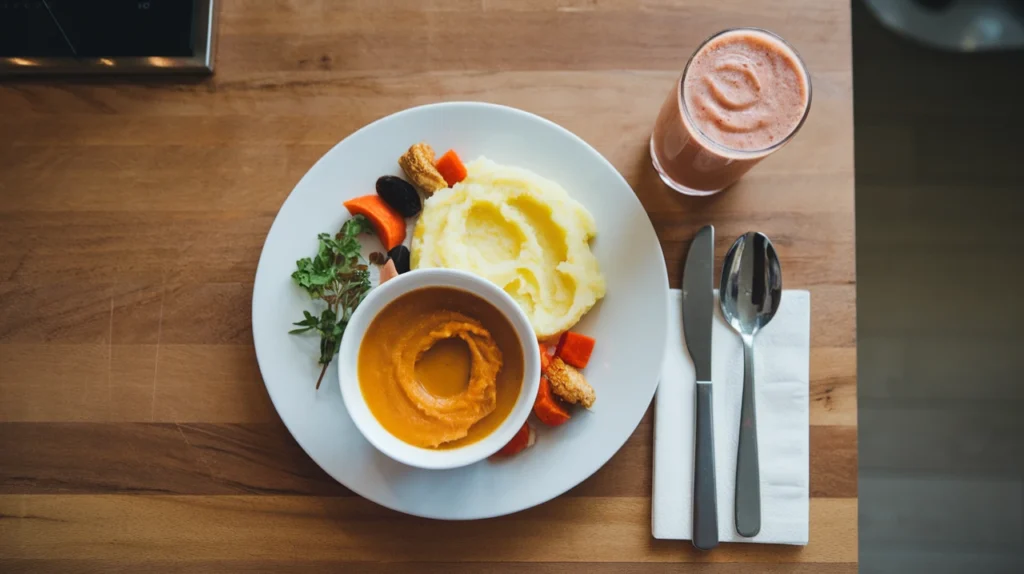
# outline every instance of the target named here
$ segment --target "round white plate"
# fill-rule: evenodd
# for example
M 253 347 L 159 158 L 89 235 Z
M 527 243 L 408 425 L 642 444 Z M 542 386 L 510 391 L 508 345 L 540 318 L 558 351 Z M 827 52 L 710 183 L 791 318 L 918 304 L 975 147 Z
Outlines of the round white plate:
M 331 476 L 359 495 L 391 509 L 414 515 L 443 519 L 477 519 L 513 513 L 550 500 L 582 482 L 605 464 L 635 430 L 653 397 L 663 362 L 668 321 L 668 279 L 662 251 L 647 215 L 629 185 L 606 159 L 578 137 L 552 122 L 526 112 L 492 104 L 461 102 L 436 104 L 409 109 L 378 120 L 339 142 L 308 171 L 285 201 L 268 234 L 257 269 L 253 298 L 253 330 L 256 354 L 266 387 L 279 415 L 300 446 Z M 439 154 L 454 148 L 467 162 L 483 154 L 496 162 L 527 168 L 559 183 L 594 215 L 599 233 L 592 246 L 607 282 L 607 295 L 574 329 L 594 337 L 598 343 L 585 373 L 598 395 L 592 411 L 577 410 L 567 424 L 551 429 L 534 420 L 538 443 L 519 455 L 500 461 L 486 461 L 459 469 L 436 471 L 409 468 L 376 451 L 361 435 L 347 415 L 337 382 L 336 365 L 332 364 L 319 391 L 313 388 L 318 373 L 318 337 L 287 334 L 311 301 L 290 279 L 297 259 L 315 254 L 317 232 L 336 232 L 348 215 L 341 202 L 373 192 L 376 179 L 385 174 L 401 175 L 396 159 L 414 142 L 427 141 Z M 382 250 L 375 240 L 365 241 L 367 250 Z

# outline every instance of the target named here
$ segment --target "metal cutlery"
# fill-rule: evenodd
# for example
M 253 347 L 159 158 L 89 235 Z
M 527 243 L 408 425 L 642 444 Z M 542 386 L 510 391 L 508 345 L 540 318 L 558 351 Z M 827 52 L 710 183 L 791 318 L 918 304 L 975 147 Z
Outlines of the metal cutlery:
M 738 238 L 726 255 L 720 285 L 720 302 L 723 315 L 732 328 L 740 334 L 744 348 L 744 373 L 736 472 L 735 519 L 737 532 L 744 537 L 752 537 L 758 534 L 761 524 L 761 509 L 754 380 L 754 337 L 774 316 L 780 303 L 782 286 L 780 264 L 775 250 L 769 239 L 761 233 L 749 232 Z
M 713 276 L 714 262 L 714 226 L 708 225 L 699 230 L 689 248 L 682 277 L 682 305 L 684 334 L 688 351 L 694 364 L 696 374 L 695 453 L 693 500 L 693 529 L 692 542 L 698 549 L 709 550 L 718 545 L 717 505 L 713 427 L 713 409 L 711 375 L 711 358 L 712 324 L 714 312 Z

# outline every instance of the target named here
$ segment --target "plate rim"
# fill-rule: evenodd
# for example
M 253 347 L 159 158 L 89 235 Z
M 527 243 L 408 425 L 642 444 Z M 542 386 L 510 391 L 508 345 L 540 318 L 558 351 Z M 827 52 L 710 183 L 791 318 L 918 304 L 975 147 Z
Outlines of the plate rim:
M 295 433 L 291 425 L 283 416 L 272 391 L 263 374 L 264 370 L 255 324 L 257 298 L 256 294 L 270 237 L 281 219 L 282 213 L 306 178 L 340 145 L 364 131 L 370 130 L 378 124 L 432 108 L 453 108 L 466 107 L 497 110 L 527 117 L 563 134 L 590 151 L 614 173 L 618 181 L 632 192 L 631 200 L 646 217 L 654 238 L 654 243 L 662 265 L 658 267 L 660 284 L 663 285 L 665 314 L 663 343 L 657 351 L 657 365 L 663 365 L 667 349 L 667 337 L 670 319 L 668 315 L 670 287 L 663 248 L 647 212 L 633 188 L 615 166 L 594 147 L 570 130 L 538 114 L 511 106 L 483 101 L 459 100 L 424 104 L 410 107 L 379 117 L 347 135 L 333 145 L 318 158 L 295 184 L 278 209 L 264 239 L 254 278 L 250 321 L 252 325 L 254 351 L 264 387 L 279 419 L 300 448 L 319 468 L 333 480 L 360 497 L 382 507 L 407 515 L 437 520 L 452 521 L 473 521 L 515 514 L 538 506 L 561 496 L 589 479 L 612 459 L 635 433 L 652 402 L 660 380 L 651 387 L 649 396 L 644 397 L 647 408 L 631 426 L 630 432 L 624 433 L 608 456 L 599 462 L 577 482 L 557 491 L 546 494 L 539 499 L 513 510 L 493 512 L 476 512 L 464 517 L 455 517 L 412 511 L 379 500 L 370 496 L 362 489 L 347 484 L 326 468 Z

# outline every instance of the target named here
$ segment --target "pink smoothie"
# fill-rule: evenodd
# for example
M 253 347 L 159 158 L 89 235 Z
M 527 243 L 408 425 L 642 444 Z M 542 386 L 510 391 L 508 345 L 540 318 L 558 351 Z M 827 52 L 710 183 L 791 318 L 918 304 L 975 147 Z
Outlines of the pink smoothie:
M 758 162 L 786 142 L 802 123 L 810 103 L 810 82 L 804 66 L 792 48 L 770 33 L 753 29 L 725 31 L 706 42 L 692 57 L 677 88 L 670 93 L 656 123 L 651 143 L 656 167 L 670 185 L 675 183 L 695 193 L 713 193 L 733 183 Z

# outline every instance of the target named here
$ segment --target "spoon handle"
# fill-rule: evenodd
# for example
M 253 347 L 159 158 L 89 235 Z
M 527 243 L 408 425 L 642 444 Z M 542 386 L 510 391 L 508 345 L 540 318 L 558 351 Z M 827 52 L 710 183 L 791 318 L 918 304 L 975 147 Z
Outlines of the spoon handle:
M 737 532 L 743 537 L 752 537 L 758 534 L 761 524 L 761 509 L 755 404 L 753 336 L 743 336 L 744 350 L 744 371 L 737 465 L 736 470 L 735 519 Z

